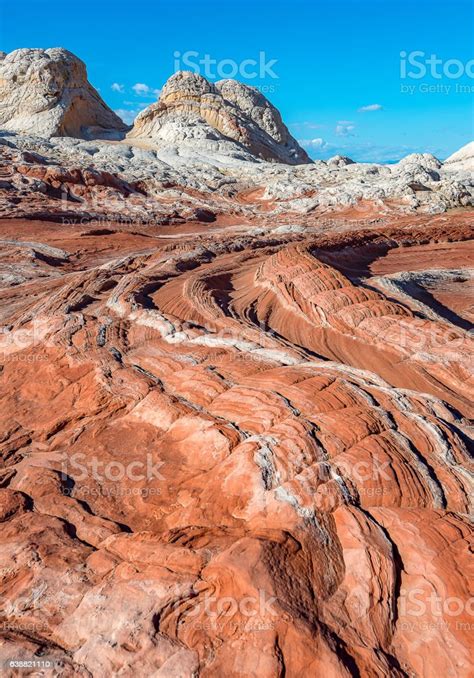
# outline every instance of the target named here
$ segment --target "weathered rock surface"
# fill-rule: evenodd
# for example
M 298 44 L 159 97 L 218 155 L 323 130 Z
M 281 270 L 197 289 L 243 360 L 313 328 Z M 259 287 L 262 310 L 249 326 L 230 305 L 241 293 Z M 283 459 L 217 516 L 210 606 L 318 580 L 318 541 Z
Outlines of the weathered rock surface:
M 265 138 L 262 148 L 290 148 L 273 109 L 233 83 L 188 82 L 185 101 L 181 76 L 168 82 L 162 100 L 142 122 L 152 137 L 149 145 L 141 137 L 113 143 L 73 138 L 49 139 L 3 132 L 0 141 L 0 659 L 5 674 L 79 677 L 148 675 L 163 678 L 259 677 L 472 678 L 473 599 L 470 584 L 472 481 L 473 288 L 472 175 L 428 154 L 411 155 L 394 166 L 351 163 L 346 157 L 300 166 L 260 161 L 250 145 Z M 236 107 L 245 114 L 246 144 L 216 130 L 220 124 L 233 135 Z M 209 97 L 217 117 L 189 122 L 190 112 Z M 37 668 L 21 669 L 6 663 L 35 659 Z M 206 132 L 216 135 L 215 148 L 199 141 Z
M 298 166 L 261 162 L 237 160 L 232 153 L 220 152 L 214 157 L 200 147 L 181 147 L 178 155 L 167 146 L 151 147 L 129 140 L 125 142 L 84 141 L 68 138 L 47 140 L 26 136 L 9 134 L 0 138 L 0 216 L 21 216 L 42 217 L 48 213 L 63 217 L 150 220 L 160 222 L 172 214 L 188 219 L 191 213 L 202 208 L 224 214 L 239 214 L 248 219 L 268 219 L 273 216 L 292 223 L 303 215 L 316 218 L 334 211 L 354 208 L 366 217 L 369 210 L 374 217 L 394 211 L 408 213 L 441 213 L 451 208 L 467 207 L 474 204 L 474 175 L 470 172 L 448 169 L 430 154 L 410 156 L 394 166 L 356 163 L 335 165 L 323 162 Z
M 280 114 L 260 92 L 242 83 L 231 79 L 219 81 L 214 85 L 201 76 L 191 72 L 179 71 L 169 79 L 162 90 L 157 103 L 150 106 L 137 116 L 132 130 L 127 137 L 131 139 L 144 139 L 152 142 L 175 146 L 192 144 L 205 150 L 211 148 L 217 152 L 225 152 L 244 157 L 242 151 L 248 151 L 253 156 L 269 161 L 274 161 L 297 165 L 311 162 L 310 158 L 291 135 L 282 120 Z
M 468 269 L 473 243 L 467 242 L 469 215 L 412 218 L 388 217 L 356 232 L 344 217 L 329 230 L 324 221 L 301 229 L 266 226 L 259 233 L 244 224 L 212 224 L 154 227 L 3 221 L 1 309 L 1 416 L 3 469 L 0 496 L 2 658 L 23 659 L 35 652 L 57 663 L 57 674 L 80 676 L 135 672 L 167 676 L 268 676 L 329 675 L 470 676 L 469 515 L 472 489 L 468 448 L 473 340 L 450 310 L 448 289 L 442 302 L 410 295 L 411 287 L 391 285 L 393 271 L 416 271 L 419 286 L 424 268 Z M 429 628 L 430 643 L 419 642 Z
M 18 49 L 4 56 L 0 61 L 0 128 L 47 138 L 54 136 L 68 136 L 84 138 L 116 137 L 129 129 L 105 103 L 97 92 L 88 82 L 85 64 L 69 51 L 61 48 L 50 49 Z

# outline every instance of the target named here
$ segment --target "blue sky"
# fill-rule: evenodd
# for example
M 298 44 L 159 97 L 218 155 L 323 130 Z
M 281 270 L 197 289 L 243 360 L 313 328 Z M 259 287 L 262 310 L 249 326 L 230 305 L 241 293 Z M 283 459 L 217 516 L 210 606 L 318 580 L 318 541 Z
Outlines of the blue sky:
M 137 112 L 155 100 L 160 88 L 177 67 L 186 68 L 185 60 L 219 80 L 219 74 L 231 75 L 261 89 L 280 110 L 292 133 L 315 158 L 343 153 L 357 160 L 393 161 L 413 151 L 430 151 L 443 158 L 474 138 L 473 120 L 474 66 L 473 33 L 473 1 L 469 0 L 297 0 L 290 1 L 243 0 L 239 2 L 139 0 L 127 2 L 105 0 L 72 2 L 61 0 L 2 0 L 0 6 L 0 48 L 7 52 L 22 47 L 66 47 L 86 62 L 90 80 L 109 105 L 130 121 Z M 401 78 L 401 52 L 405 53 L 407 77 Z M 433 53 L 441 63 L 429 65 L 426 61 Z M 259 67 L 260 60 L 267 64 L 267 69 Z M 215 64 L 196 63 L 207 59 Z M 406 63 L 411 54 L 412 65 Z

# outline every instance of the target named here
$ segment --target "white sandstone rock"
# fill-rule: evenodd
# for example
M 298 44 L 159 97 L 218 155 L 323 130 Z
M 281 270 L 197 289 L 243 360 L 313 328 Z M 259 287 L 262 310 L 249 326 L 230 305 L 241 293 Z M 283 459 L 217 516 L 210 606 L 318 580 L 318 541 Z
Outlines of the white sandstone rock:
M 0 128 L 48 138 L 55 136 L 69 136 L 81 138 L 116 137 L 123 134 L 128 128 L 120 119 L 104 102 L 98 93 L 88 82 L 86 68 L 83 62 L 70 52 L 62 48 L 51 49 L 19 49 L 8 54 L 0 60 Z
M 446 159 L 444 164 L 447 169 L 454 168 L 474 171 L 474 141 L 471 141 Z
M 150 106 L 139 114 L 129 135 L 128 139 L 142 139 L 155 144 L 183 147 L 191 145 L 208 155 L 211 148 L 217 154 L 227 154 L 243 160 L 248 159 L 248 154 L 264 160 L 282 162 L 293 165 L 311 162 L 310 158 L 291 135 L 282 121 L 280 114 L 260 92 L 235 80 L 223 80 L 213 85 L 201 76 L 188 71 L 180 71 L 169 79 L 162 90 L 158 102 Z

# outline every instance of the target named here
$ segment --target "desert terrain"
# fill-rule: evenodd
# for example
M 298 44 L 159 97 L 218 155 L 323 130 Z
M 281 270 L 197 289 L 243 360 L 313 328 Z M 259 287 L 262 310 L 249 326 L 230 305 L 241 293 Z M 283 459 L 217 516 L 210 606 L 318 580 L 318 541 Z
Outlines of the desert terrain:
M 0 657 L 7 675 L 297 678 L 301 676 L 467 678 L 472 675 L 472 462 L 474 185 L 472 143 L 443 163 L 430 154 L 411 155 L 394 165 L 355 163 L 343 156 L 313 163 L 285 126 L 278 111 L 260 94 L 233 80 L 214 85 L 190 72 L 172 76 L 155 102 L 128 128 L 107 106 L 87 80 L 85 65 L 68 51 L 18 50 L 0 59 L 0 452 Z

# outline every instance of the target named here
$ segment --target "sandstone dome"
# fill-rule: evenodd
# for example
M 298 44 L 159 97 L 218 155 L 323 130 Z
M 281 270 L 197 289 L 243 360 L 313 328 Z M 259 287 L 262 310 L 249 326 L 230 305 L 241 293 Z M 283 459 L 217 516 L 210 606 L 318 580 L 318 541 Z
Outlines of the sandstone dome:
M 66 49 L 60 48 L 50 49 L 18 49 L 0 58 L 0 127 L 7 130 L 49 138 L 53 136 L 70 136 L 80 138 L 118 137 L 129 129 L 116 114 L 107 106 L 98 93 L 88 81 L 86 67 L 80 59 Z
M 430 153 L 411 153 L 400 160 L 397 164 L 400 167 L 404 167 L 417 166 L 424 167 L 429 169 L 438 170 L 442 165 L 440 160 Z
M 445 160 L 445 165 L 452 166 L 468 170 L 474 170 L 474 140 L 465 145 L 460 149 Z
M 210 143 L 217 147 L 219 152 L 245 152 L 264 160 L 296 165 L 310 163 L 310 158 L 291 135 L 282 120 L 279 112 L 259 91 L 235 80 L 226 79 L 213 84 L 200 75 L 185 70 L 174 74 L 165 84 L 158 101 L 139 114 L 128 137 L 145 139 L 162 144 L 200 144 L 203 148 Z

